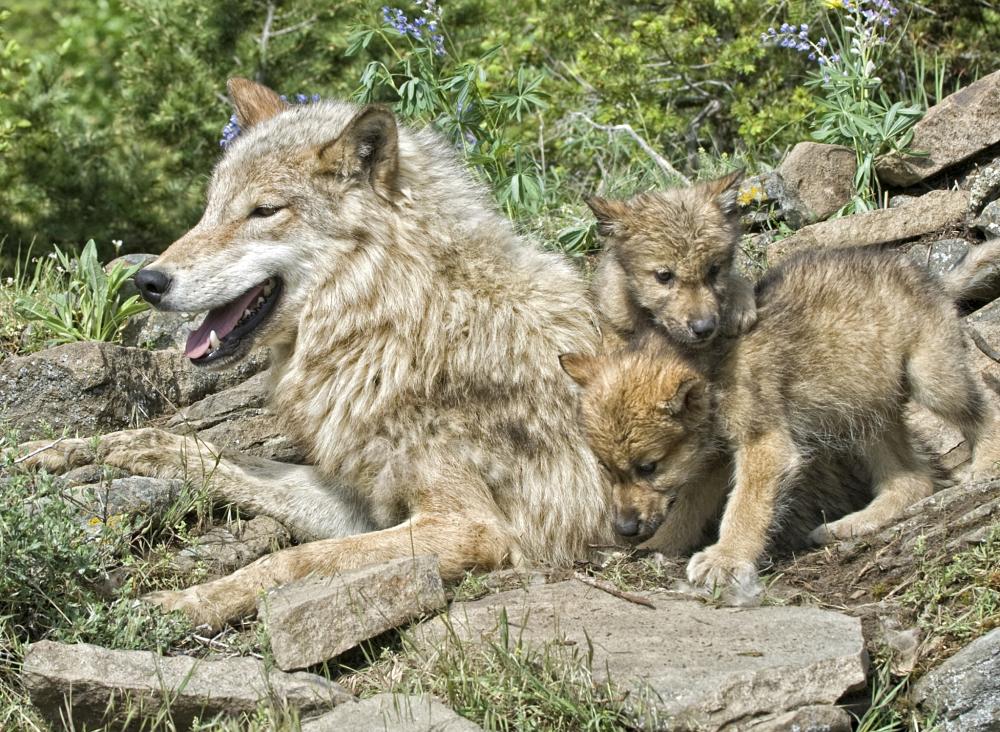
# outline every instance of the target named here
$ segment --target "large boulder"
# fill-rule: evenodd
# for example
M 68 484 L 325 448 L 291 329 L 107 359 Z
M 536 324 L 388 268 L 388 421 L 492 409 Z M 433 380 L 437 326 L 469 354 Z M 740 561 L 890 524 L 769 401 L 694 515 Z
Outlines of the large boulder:
M 59 346 L 33 354 L 8 359 L 0 363 L 0 414 L 7 425 L 30 433 L 51 430 L 90 435 L 130 427 L 199 400 L 211 393 L 237 384 L 268 365 L 258 359 L 246 359 L 229 371 L 209 371 L 193 366 L 182 353 L 131 348 L 101 342 L 80 342 Z
M 912 689 L 911 698 L 934 716 L 936 729 L 946 732 L 991 732 L 1000 729 L 1000 627 L 974 641 L 938 667 L 924 675 Z
M 110 723 L 109 729 L 122 729 L 124 714 L 129 711 L 139 715 L 128 728 L 138 728 L 142 716 L 154 714 L 168 702 L 172 722 L 178 729 L 188 729 L 196 717 L 205 720 L 218 715 L 235 715 L 254 712 L 260 704 L 275 701 L 303 711 L 324 711 L 354 698 L 342 686 L 318 676 L 305 673 L 287 674 L 269 667 L 261 661 L 249 658 L 199 659 L 187 656 L 164 657 L 145 651 L 117 651 L 86 644 L 71 645 L 41 640 L 28 647 L 22 667 L 22 678 L 33 704 L 58 729 L 64 729 L 63 717 L 70 708 L 75 729 L 91 728 Z M 109 706 L 117 709 L 108 714 Z
M 903 242 L 959 225 L 964 222 L 968 204 L 968 191 L 941 190 L 929 192 L 902 207 L 876 210 L 865 213 L 817 223 L 806 227 L 786 238 L 769 245 L 768 260 L 772 263 L 795 251 L 816 247 L 832 248 Z
M 909 148 L 916 152 L 925 153 L 925 157 L 906 156 L 894 153 L 884 156 L 877 161 L 877 173 L 882 182 L 898 186 L 910 186 L 960 163 L 1000 142 L 1000 70 L 984 77 L 946 98 L 932 108 L 914 127 L 914 135 Z
M 793 188 L 806 209 L 806 224 L 827 218 L 851 201 L 857 164 L 855 152 L 848 147 L 810 142 L 800 142 L 790 152 L 779 168 L 779 172 L 786 183 Z
M 571 580 L 493 595 L 473 602 L 454 603 L 446 617 L 429 621 L 414 631 L 416 647 L 430 654 L 440 653 L 452 643 L 462 644 L 462 653 L 469 653 L 470 644 L 503 644 L 506 637 L 537 651 L 588 657 L 595 684 L 610 682 L 617 691 L 628 694 L 640 729 L 748 730 L 801 708 L 833 705 L 848 692 L 865 687 L 867 658 L 860 620 L 836 612 L 803 607 L 718 608 L 663 592 L 645 593 L 653 608 L 627 601 L 579 581 Z

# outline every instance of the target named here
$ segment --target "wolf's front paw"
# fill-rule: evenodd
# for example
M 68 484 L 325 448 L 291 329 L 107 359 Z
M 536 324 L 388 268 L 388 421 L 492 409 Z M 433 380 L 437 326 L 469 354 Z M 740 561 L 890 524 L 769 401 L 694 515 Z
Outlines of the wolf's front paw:
M 757 312 L 755 304 L 751 303 L 743 308 L 736 308 L 728 314 L 723 323 L 723 331 L 724 335 L 734 337 L 741 335 L 749 331 L 757 323 Z
M 850 515 L 836 521 L 822 524 L 809 533 L 809 539 L 814 545 L 821 546 L 839 541 L 850 539 L 877 531 L 882 525 L 860 517 L 854 517 Z
M 141 598 L 144 602 L 158 606 L 164 612 L 182 612 L 191 622 L 195 626 L 209 626 L 213 631 L 222 627 L 228 618 L 223 618 L 213 604 L 201 596 L 196 586 L 183 590 L 171 591 L 167 590 L 148 593 Z
M 11 451 L 14 463 L 28 469 L 44 469 L 50 473 L 63 473 L 73 468 L 91 464 L 96 461 L 95 441 L 91 439 L 77 438 L 62 438 L 21 443 L 16 449 Z
M 748 586 L 754 584 L 756 580 L 756 570 L 755 563 L 734 555 L 726 553 L 717 543 L 692 556 L 687 567 L 688 580 L 693 584 L 703 585 L 710 588 L 734 585 Z

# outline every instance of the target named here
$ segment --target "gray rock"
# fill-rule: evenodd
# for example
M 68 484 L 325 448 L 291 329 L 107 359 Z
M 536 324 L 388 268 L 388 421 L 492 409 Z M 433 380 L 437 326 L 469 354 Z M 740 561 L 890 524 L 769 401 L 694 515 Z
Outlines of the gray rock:
M 528 647 L 585 658 L 591 653 L 591 670 L 596 684 L 610 680 L 619 691 L 629 693 L 637 723 L 645 729 L 743 730 L 766 715 L 775 716 L 807 706 L 831 706 L 847 692 L 865 686 L 867 659 L 860 620 L 834 612 L 804 607 L 717 608 L 662 592 L 646 594 L 656 607 L 651 609 L 616 597 L 574 580 L 498 594 L 471 602 L 453 604 L 446 618 L 433 619 L 412 631 L 417 647 L 427 653 L 440 653 L 444 643 L 473 643 L 498 643 L 504 616 L 511 638 Z
M 814 247 L 830 248 L 902 242 L 937 232 L 962 223 L 965 219 L 968 197 L 967 191 L 940 190 L 926 193 L 910 204 L 900 208 L 876 210 L 810 225 L 771 245 L 768 251 L 768 259 L 772 263 L 794 251 Z
M 912 259 L 918 263 L 925 266 L 932 272 L 938 275 L 943 275 L 954 267 L 970 249 L 970 242 L 964 239 L 949 238 L 931 242 L 915 244 L 909 248 L 907 252 Z
M 992 201 L 985 206 L 980 214 L 973 222 L 973 226 L 983 232 L 989 238 L 993 238 L 1000 237 L 1000 201 Z
M 1000 72 L 994 72 L 944 99 L 929 110 L 914 127 L 914 133 L 910 148 L 915 151 L 925 153 L 926 157 L 902 156 L 894 153 L 879 158 L 875 164 L 881 182 L 899 186 L 908 186 L 926 179 L 983 151 L 1000 141 Z
M 804 206 L 806 224 L 827 218 L 851 201 L 857 164 L 855 152 L 846 146 L 823 144 L 812 142 L 800 142 L 790 152 L 778 169 L 787 186 L 791 187 Z
M 122 343 L 127 346 L 138 347 L 155 350 L 170 349 L 183 350 L 189 333 L 197 328 L 205 316 L 201 313 L 164 312 L 151 309 L 130 318 L 122 331 Z
M 392 561 L 327 578 L 288 585 L 269 592 L 258 604 L 258 612 L 269 632 L 273 654 L 278 667 L 287 670 L 305 667 L 330 659 L 366 640 L 447 605 L 436 557 L 423 556 Z
M 911 698 L 926 710 L 936 714 L 935 721 L 942 732 L 993 732 L 1000 729 L 1000 627 L 977 639 L 935 669 L 924 675 L 913 688 Z
M 410 696 L 399 694 L 380 694 L 354 703 L 344 704 L 320 717 L 302 722 L 302 732 L 418 732 L 481 732 L 482 728 L 451 710 L 428 696 Z
M 174 569 L 183 572 L 189 572 L 200 566 L 206 570 L 209 579 L 228 574 L 267 554 L 287 546 L 291 538 L 287 529 L 274 519 L 261 515 L 249 520 L 238 521 L 228 526 L 217 526 L 197 537 L 192 544 L 178 553 L 170 563 Z
M 253 712 L 261 702 L 272 700 L 306 712 L 325 710 L 354 698 L 342 687 L 319 676 L 304 673 L 290 674 L 267 668 L 262 662 L 251 658 L 198 659 L 186 656 L 162 657 L 146 651 L 116 651 L 85 644 L 72 645 L 43 641 L 28 646 L 22 669 L 22 679 L 33 703 L 45 717 L 61 728 L 60 717 L 70 705 L 76 728 L 109 724 L 109 729 L 122 729 L 122 717 L 105 717 L 110 702 L 119 702 L 117 712 L 122 715 L 127 707 L 153 715 L 169 698 L 171 718 L 179 729 L 189 728 L 194 719 Z M 129 728 L 137 728 L 142 720 L 133 720 Z
M 967 178 L 965 187 L 970 191 L 969 211 L 973 215 L 981 211 L 986 203 L 995 199 L 1000 195 L 1000 159 L 996 159 L 981 167 L 970 172 Z
M 839 706 L 809 706 L 761 720 L 756 720 L 749 726 L 745 728 L 748 732 L 852 732 L 852 718 L 850 714 Z
M 82 342 L 58 346 L 35 354 L 7 359 L 0 364 L 0 411 L 10 425 L 28 432 L 43 430 L 47 426 L 57 431 L 66 430 L 83 436 L 128 427 L 201 399 L 208 394 L 233 386 L 266 367 L 266 363 L 249 357 L 231 370 L 214 372 L 195 367 L 180 353 L 129 348 L 101 342 Z
M 307 462 L 306 451 L 285 435 L 280 428 L 280 422 L 266 406 L 268 393 L 269 373 L 263 372 L 236 386 L 208 397 L 186 408 L 180 410 L 167 422 L 167 428 L 178 433 L 197 432 L 202 439 L 218 446 L 237 450 L 242 453 L 284 462 L 302 464 Z
M 92 484 L 83 485 L 68 490 L 68 495 L 74 504 L 78 506 L 84 519 L 94 525 L 107 523 L 121 517 L 141 516 L 156 522 L 179 498 L 184 490 L 185 482 L 180 479 L 162 479 L 137 476 L 130 476 Z
M 785 221 L 794 230 L 810 222 L 811 213 L 792 187 L 786 184 L 780 173 L 772 171 L 745 179 L 741 184 L 738 199 L 744 203 L 744 208 L 749 212 L 743 217 L 748 225 L 769 223 L 775 220 Z

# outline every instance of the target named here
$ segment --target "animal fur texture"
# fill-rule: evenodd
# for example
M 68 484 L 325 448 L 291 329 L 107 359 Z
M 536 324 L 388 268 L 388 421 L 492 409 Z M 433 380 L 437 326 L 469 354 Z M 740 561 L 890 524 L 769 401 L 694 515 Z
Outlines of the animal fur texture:
M 600 338 L 582 279 L 561 255 L 540 251 L 515 235 L 437 134 L 400 127 L 389 110 L 334 102 L 288 106 L 269 88 L 236 78 L 228 86 L 242 132 L 228 148 L 212 175 L 204 217 L 150 266 L 143 282 L 160 309 L 225 313 L 249 294 L 269 314 L 253 331 L 239 338 L 206 334 L 188 350 L 218 367 L 233 363 L 259 343 L 272 347 L 273 409 L 289 435 L 308 447 L 314 467 L 293 466 L 242 456 L 184 437 L 150 429 L 106 435 L 94 454 L 88 440 L 65 440 L 31 461 L 55 470 L 97 459 L 144 475 L 206 477 L 217 498 L 274 516 L 311 541 L 270 555 L 218 581 L 150 596 L 166 610 L 181 609 L 197 622 L 215 625 L 251 612 L 261 590 L 311 575 L 328 575 L 397 557 L 435 553 L 446 578 L 525 562 L 561 564 L 586 556 L 591 545 L 613 542 L 606 486 L 578 425 L 575 388 L 558 363 L 559 353 L 595 351 Z
M 671 191 L 643 193 L 626 200 L 588 199 L 606 248 L 596 270 L 592 289 L 600 318 L 606 349 L 621 346 L 651 330 L 667 337 L 706 365 L 716 362 L 719 348 L 725 348 L 724 336 L 735 336 L 751 328 L 757 317 L 752 284 L 736 271 L 735 258 L 740 229 L 736 196 L 743 172 L 738 171 L 717 180 Z
M 1000 453 L 997 414 L 967 362 L 965 341 L 953 303 L 954 282 L 947 292 L 938 279 L 899 254 L 869 250 L 831 250 L 802 253 L 767 273 L 757 289 L 757 324 L 724 354 L 710 381 L 665 340 L 624 353 L 562 358 L 564 367 L 584 389 L 582 413 L 592 444 L 615 483 L 616 502 L 634 506 L 637 521 L 655 525 L 667 511 L 679 511 L 670 525 L 683 534 L 679 543 L 690 544 L 688 533 L 724 492 L 724 479 L 706 479 L 700 491 L 689 491 L 689 476 L 713 476 L 732 455 L 733 486 L 726 499 L 717 543 L 693 555 L 687 568 L 690 581 L 711 586 L 751 582 L 787 491 L 796 484 L 809 491 L 808 467 L 837 454 L 855 454 L 871 479 L 874 498 L 867 506 L 815 527 L 810 536 L 817 543 L 869 533 L 898 517 L 906 507 L 934 491 L 934 470 L 923 454 L 915 449 L 903 415 L 911 399 L 960 429 L 974 450 L 973 473 L 992 473 Z

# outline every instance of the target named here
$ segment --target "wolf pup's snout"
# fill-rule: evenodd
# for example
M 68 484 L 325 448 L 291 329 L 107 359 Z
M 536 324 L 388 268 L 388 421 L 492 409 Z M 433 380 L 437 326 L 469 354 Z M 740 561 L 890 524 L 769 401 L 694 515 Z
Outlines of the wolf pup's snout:
M 143 299 L 154 305 L 158 304 L 168 289 L 171 283 L 171 278 L 161 271 L 147 268 L 139 271 L 134 277 L 135 284 Z
M 637 512 L 631 508 L 617 510 L 614 519 L 614 527 L 617 533 L 622 536 L 629 537 L 636 536 L 639 532 L 639 517 Z
M 714 334 L 718 326 L 718 319 L 714 316 L 689 321 L 687 325 L 690 330 L 695 337 L 703 340 L 708 338 Z

